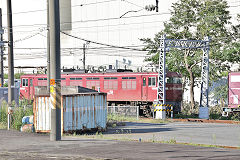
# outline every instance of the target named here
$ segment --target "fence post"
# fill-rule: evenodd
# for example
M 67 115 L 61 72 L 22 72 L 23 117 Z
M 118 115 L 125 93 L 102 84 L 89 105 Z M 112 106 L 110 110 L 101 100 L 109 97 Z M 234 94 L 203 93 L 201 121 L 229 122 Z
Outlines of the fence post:
M 11 107 L 8 107 L 8 127 L 7 125 L 8 128 L 6 129 L 10 130 L 11 122 Z
M 139 118 L 139 106 L 136 106 L 137 112 L 137 121 Z
M 173 105 L 171 105 L 171 119 L 173 119 Z

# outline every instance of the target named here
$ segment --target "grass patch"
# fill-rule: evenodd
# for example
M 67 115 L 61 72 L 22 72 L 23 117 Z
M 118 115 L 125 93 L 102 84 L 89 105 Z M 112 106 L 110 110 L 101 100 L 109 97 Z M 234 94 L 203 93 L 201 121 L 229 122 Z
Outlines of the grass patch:
M 120 115 L 112 114 L 108 114 L 107 122 L 107 126 L 110 127 L 115 128 L 117 126 L 124 126 L 125 124 L 125 122 L 130 122 L 147 123 L 169 123 L 169 121 L 168 120 L 154 119 L 141 118 L 137 119 L 136 117 L 129 117 Z
M 13 113 L 11 115 L 11 128 L 13 129 L 20 130 L 20 129 L 22 125 L 22 119 L 24 116 L 28 116 L 33 115 L 33 108 L 31 107 L 26 107 L 26 108 L 19 106 L 21 107 L 13 107 Z M 2 102 L 2 104 L 0 108 L 0 129 L 5 129 L 7 128 L 8 114 L 8 107 L 6 102 Z
M 7 129 L 7 124 L 3 122 L 0 122 L 0 129 Z

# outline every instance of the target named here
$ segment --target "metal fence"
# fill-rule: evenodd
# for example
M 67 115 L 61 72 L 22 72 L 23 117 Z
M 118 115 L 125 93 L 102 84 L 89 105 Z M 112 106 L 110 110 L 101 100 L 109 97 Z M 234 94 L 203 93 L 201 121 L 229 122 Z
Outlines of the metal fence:
M 108 114 L 113 114 L 125 116 L 132 117 L 136 117 L 138 120 L 139 116 L 139 106 L 108 106 Z

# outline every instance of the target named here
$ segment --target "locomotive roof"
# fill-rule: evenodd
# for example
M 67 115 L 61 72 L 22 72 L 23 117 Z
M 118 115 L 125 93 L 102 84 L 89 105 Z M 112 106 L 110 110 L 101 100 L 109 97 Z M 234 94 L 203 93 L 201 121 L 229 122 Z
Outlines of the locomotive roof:
M 138 75 L 156 75 L 159 73 L 155 72 L 121 72 L 105 73 L 72 73 L 74 72 L 70 73 L 63 73 L 63 71 L 61 75 L 72 75 L 76 76 L 74 75 L 89 76 L 114 76 L 112 75 L 117 76 Z M 32 76 L 41 77 L 46 77 L 46 74 L 27 74 L 20 76 L 23 77 L 34 77 Z M 170 76 L 181 77 L 181 74 L 180 74 L 176 72 L 167 72 L 167 76 Z

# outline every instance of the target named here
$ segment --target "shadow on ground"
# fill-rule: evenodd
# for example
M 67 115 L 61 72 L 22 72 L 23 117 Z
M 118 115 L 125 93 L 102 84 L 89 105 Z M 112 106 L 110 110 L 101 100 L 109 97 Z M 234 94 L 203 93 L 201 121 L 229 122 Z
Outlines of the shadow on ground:
M 174 131 L 174 129 L 170 128 L 162 127 L 166 124 L 161 124 L 143 123 L 127 122 L 126 121 L 125 126 L 117 126 L 114 128 L 108 128 L 106 132 L 103 132 L 103 134 L 124 134 L 129 133 L 127 134 L 136 133 L 152 133 L 159 132 Z

